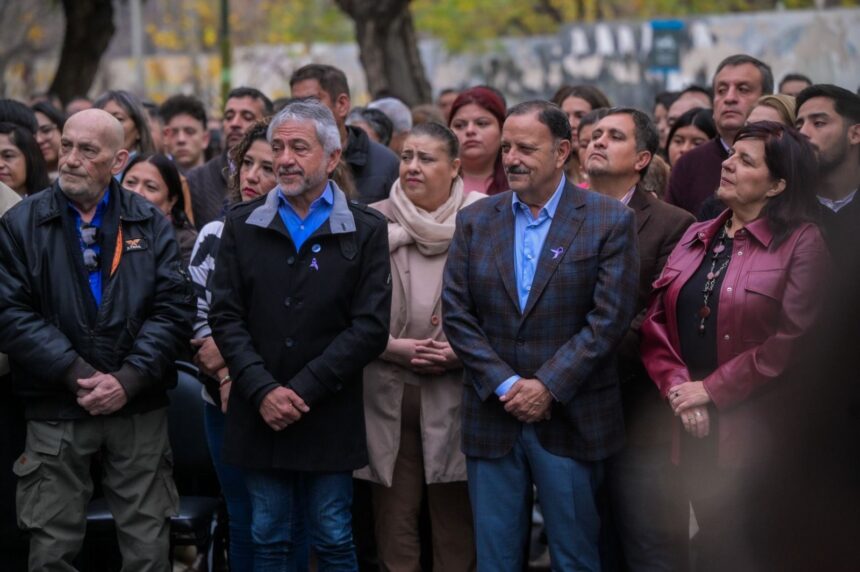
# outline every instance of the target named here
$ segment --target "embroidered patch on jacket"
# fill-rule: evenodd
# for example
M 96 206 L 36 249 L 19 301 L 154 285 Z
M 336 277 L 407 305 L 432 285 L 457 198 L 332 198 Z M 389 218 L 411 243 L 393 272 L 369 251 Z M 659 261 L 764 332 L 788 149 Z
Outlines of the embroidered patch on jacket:
M 147 241 L 143 238 L 135 238 L 131 239 L 126 239 L 124 242 L 124 252 L 131 252 L 135 251 L 146 250 L 148 247 Z

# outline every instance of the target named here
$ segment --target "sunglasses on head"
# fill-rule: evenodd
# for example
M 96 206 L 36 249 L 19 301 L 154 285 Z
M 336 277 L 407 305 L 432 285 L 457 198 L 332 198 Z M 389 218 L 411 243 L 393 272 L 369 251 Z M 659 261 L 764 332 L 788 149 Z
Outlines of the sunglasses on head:
M 97 243 L 99 236 L 99 228 L 84 222 L 81 226 L 80 233 L 82 241 L 86 247 L 83 251 L 83 259 L 86 269 L 90 272 L 94 272 L 98 270 L 100 266 L 100 259 L 99 254 L 91 247 Z

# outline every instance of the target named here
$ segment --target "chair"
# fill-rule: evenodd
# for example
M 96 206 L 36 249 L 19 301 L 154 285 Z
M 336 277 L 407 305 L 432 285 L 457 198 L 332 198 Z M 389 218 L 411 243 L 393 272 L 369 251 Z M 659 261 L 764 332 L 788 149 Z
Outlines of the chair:
M 174 477 L 180 497 L 179 514 L 171 519 L 171 556 L 175 546 L 196 545 L 199 554 L 205 554 L 207 569 L 212 571 L 217 556 L 215 552 L 215 542 L 219 511 L 223 507 L 218 482 L 209 453 L 204 429 L 203 410 L 200 397 L 201 385 L 198 380 L 196 367 L 186 362 L 177 362 L 177 385 L 169 394 L 168 425 L 169 437 L 174 459 Z M 103 544 L 110 539 L 115 543 L 115 530 L 113 518 L 103 497 L 90 502 L 87 518 L 87 541 L 91 544 Z M 92 561 L 94 557 L 90 554 L 88 560 Z

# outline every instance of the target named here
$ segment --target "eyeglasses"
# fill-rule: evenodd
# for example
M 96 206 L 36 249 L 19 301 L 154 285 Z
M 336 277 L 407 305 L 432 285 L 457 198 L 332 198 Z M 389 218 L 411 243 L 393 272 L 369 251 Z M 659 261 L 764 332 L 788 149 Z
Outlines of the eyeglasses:
M 83 249 L 83 257 L 84 265 L 89 272 L 94 272 L 100 269 L 100 255 L 91 247 L 96 244 L 99 238 L 99 228 L 88 223 L 83 223 L 80 229 L 81 240 L 87 248 Z

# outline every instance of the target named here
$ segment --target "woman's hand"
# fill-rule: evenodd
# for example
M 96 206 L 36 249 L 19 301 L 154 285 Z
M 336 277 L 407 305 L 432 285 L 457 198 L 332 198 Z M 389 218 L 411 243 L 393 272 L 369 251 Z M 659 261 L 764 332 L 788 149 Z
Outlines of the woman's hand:
M 683 410 L 679 414 L 685 429 L 689 434 L 697 438 L 703 438 L 709 435 L 710 425 L 709 413 L 707 407 L 703 405 Z
M 672 408 L 676 415 L 680 415 L 680 412 L 693 407 L 704 406 L 711 402 L 711 398 L 705 389 L 702 381 L 692 381 L 682 383 L 671 388 L 669 392 L 669 401 Z
M 419 374 L 438 374 L 444 371 L 441 367 L 435 366 L 426 366 L 422 364 L 418 354 L 418 347 L 427 346 L 432 340 L 428 339 L 422 340 L 406 338 L 390 338 L 389 342 L 385 351 L 381 356 L 382 359 L 394 363 Z M 420 365 L 412 363 L 417 359 Z
M 198 339 L 191 339 L 191 345 L 198 349 L 193 358 L 193 361 L 200 371 L 209 376 L 214 378 L 219 379 L 218 372 L 221 368 L 226 368 L 226 364 L 216 344 L 211 336 Z
M 416 348 L 417 358 L 412 360 L 413 366 L 428 367 L 435 366 L 440 367 L 446 370 L 458 369 L 462 367 L 462 364 L 448 342 L 442 342 L 433 340 L 429 340 L 429 344 L 424 344 L 420 345 Z

